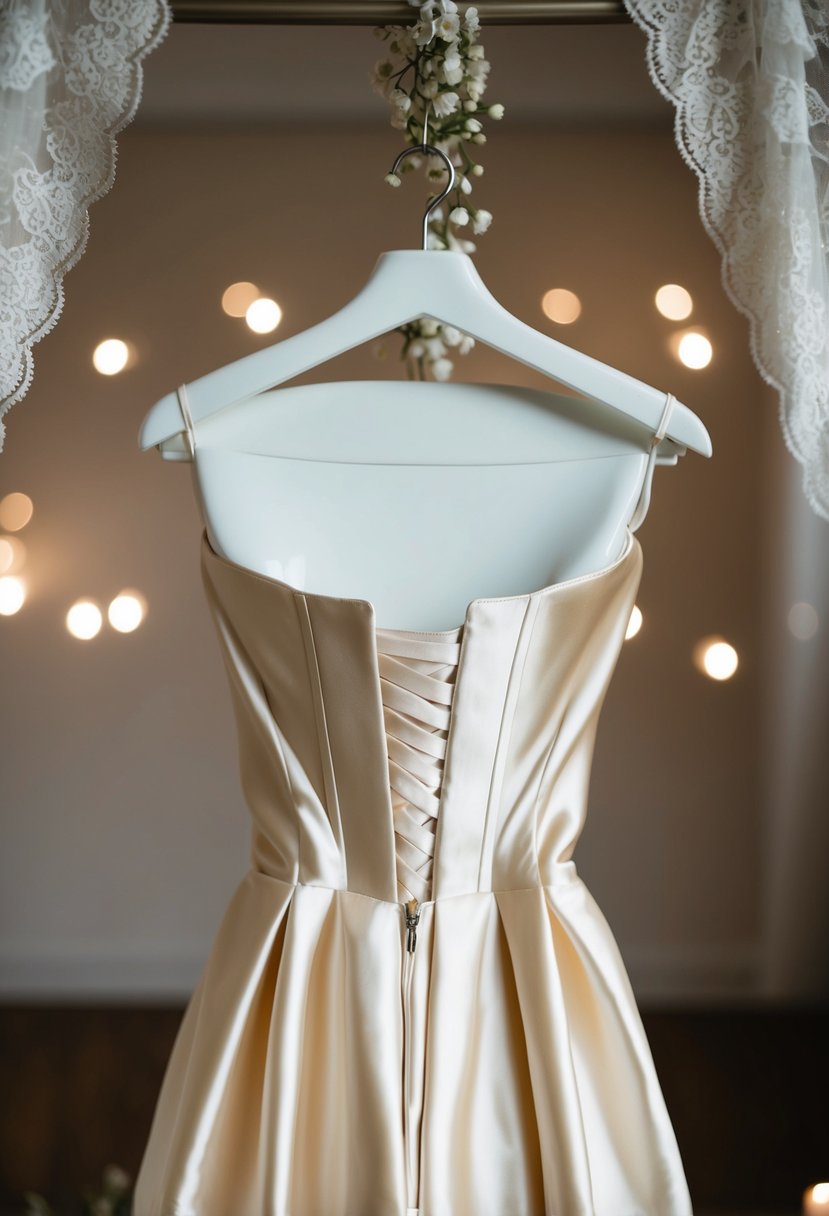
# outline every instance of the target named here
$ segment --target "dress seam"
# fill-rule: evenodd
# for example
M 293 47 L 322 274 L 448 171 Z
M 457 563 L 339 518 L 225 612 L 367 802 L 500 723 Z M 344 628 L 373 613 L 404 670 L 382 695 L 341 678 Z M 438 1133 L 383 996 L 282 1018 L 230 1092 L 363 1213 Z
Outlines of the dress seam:
M 574 863 L 565 862 L 561 865 L 573 864 L 573 869 L 567 871 L 568 877 L 563 880 L 541 883 L 520 887 L 469 890 L 420 901 L 420 907 L 432 905 L 470 896 L 495 895 L 505 895 L 570 886 L 583 881 L 576 871 Z M 351 896 L 399 909 L 399 901 L 383 899 L 363 892 L 316 883 L 311 883 L 282 879 L 251 866 L 247 874 L 257 875 L 282 885 L 296 888 L 315 889 L 335 893 L 341 892 Z

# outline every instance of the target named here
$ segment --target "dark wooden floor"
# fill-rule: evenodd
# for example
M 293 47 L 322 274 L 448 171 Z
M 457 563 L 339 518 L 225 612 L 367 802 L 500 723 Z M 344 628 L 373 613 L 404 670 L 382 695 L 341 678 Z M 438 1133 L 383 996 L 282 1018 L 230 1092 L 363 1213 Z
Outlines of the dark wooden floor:
M 664 1094 L 678 1139 L 698 1216 L 708 1213 L 796 1214 L 804 1187 L 829 1177 L 829 1010 L 753 1009 L 642 1012 Z M 23 1213 L 23 1190 L 40 1190 L 66 1215 L 81 1212 L 78 1199 L 85 1184 L 97 1183 L 106 1164 L 115 1162 L 134 1176 L 141 1157 L 161 1079 L 183 1010 L 179 1008 L 46 1007 L 0 1007 L 0 1215 Z

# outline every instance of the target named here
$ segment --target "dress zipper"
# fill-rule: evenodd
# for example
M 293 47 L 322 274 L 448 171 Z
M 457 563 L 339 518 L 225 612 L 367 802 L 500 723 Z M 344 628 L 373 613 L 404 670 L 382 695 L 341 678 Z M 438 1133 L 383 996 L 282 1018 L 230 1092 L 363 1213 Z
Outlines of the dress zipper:
M 417 1150 L 413 1140 L 410 1116 L 412 1053 L 411 1032 L 411 980 L 420 911 L 417 900 L 413 898 L 404 903 L 406 930 L 406 945 L 402 969 L 403 1023 L 403 1119 L 404 1149 L 406 1165 L 407 1203 L 408 1211 L 418 1211 L 417 1159 L 412 1159 Z
M 413 898 L 406 902 L 405 907 L 407 934 L 407 952 L 413 953 L 416 946 L 416 931 L 419 920 L 420 912 L 417 900 Z

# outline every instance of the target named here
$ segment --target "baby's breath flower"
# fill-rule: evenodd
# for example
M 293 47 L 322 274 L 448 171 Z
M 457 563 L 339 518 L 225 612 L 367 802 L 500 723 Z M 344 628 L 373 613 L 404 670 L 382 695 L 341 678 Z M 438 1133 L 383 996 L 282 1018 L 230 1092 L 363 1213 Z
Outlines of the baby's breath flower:
M 414 37 L 417 45 L 421 47 L 428 45 L 437 34 L 437 22 L 428 20 L 426 21 L 420 21 L 415 27 Z
M 462 82 L 464 75 L 464 70 L 459 60 L 457 64 L 454 68 L 445 63 L 442 73 L 445 83 L 452 86 L 458 85 Z
M 459 101 L 459 95 L 455 92 L 441 92 L 435 98 L 432 107 L 436 117 L 447 117 L 457 110 Z
M 403 90 L 395 87 L 390 94 L 389 99 L 394 106 L 404 112 L 408 112 L 411 108 L 412 104 L 411 99 Z
M 391 126 L 406 132 L 407 142 L 416 149 L 424 142 L 428 115 L 428 143 L 444 155 L 420 154 L 409 156 L 399 172 L 387 173 L 385 180 L 398 188 L 403 174 L 420 170 L 433 185 L 432 202 L 446 185 L 446 157 L 455 170 L 454 186 L 446 205 L 431 210 L 426 240 L 427 249 L 466 255 L 476 252 L 476 243 L 459 234 L 464 230 L 477 236 L 487 231 L 493 218 L 489 211 L 464 205 L 472 192 L 473 180 L 485 171 L 471 157 L 472 144 L 486 142 L 482 119 L 503 117 L 504 106 L 481 104 L 491 66 L 476 38 L 481 27 L 476 6 L 468 7 L 462 15 L 455 0 L 409 0 L 410 9 L 416 10 L 409 26 L 388 26 L 378 32 L 388 45 L 371 76 L 373 87 L 389 101 Z M 448 379 L 454 368 L 448 350 L 464 354 L 475 346 L 474 339 L 452 326 L 423 316 L 400 327 L 410 377 L 421 378 L 429 374 L 436 380 Z M 377 357 L 386 350 L 377 346 Z
M 450 41 L 457 37 L 459 30 L 459 17 L 454 13 L 445 13 L 437 22 L 437 36 L 446 41 Z

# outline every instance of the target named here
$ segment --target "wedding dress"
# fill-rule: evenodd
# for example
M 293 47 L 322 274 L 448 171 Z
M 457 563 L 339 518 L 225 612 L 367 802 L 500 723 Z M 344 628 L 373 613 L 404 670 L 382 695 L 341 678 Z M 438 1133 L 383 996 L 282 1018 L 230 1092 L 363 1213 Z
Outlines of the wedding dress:
M 473 600 L 458 628 L 432 633 L 378 628 L 370 601 L 302 591 L 219 555 L 203 531 L 200 570 L 228 676 L 238 729 L 242 784 L 252 819 L 250 866 L 230 901 L 174 1042 L 136 1184 L 133 1216 L 690 1216 L 691 1204 L 679 1152 L 631 987 L 613 933 L 579 875 L 572 854 L 582 828 L 598 716 L 621 649 L 640 580 L 643 551 L 629 524 L 621 554 L 604 568 L 524 594 Z

